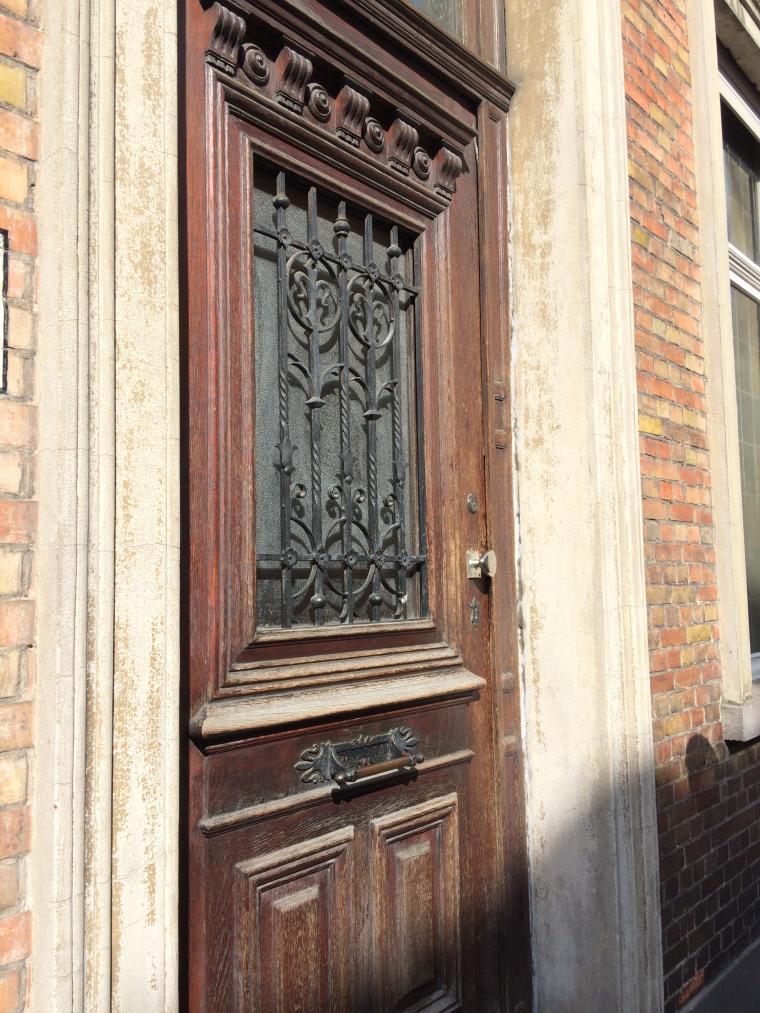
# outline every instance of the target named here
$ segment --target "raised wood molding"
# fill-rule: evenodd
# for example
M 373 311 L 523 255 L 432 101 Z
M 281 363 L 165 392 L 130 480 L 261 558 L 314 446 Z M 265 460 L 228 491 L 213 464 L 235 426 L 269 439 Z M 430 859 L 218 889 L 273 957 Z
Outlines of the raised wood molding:
M 351 983 L 355 964 L 351 959 L 354 856 L 353 852 L 354 828 L 350 825 L 337 831 L 236 864 L 235 881 L 237 934 L 240 939 L 241 973 L 236 978 L 241 1009 L 285 1009 L 291 1005 L 293 993 L 300 994 L 307 988 L 315 1008 L 350 1012 Z
M 372 903 L 374 919 L 373 947 L 375 951 L 373 992 L 385 1009 L 456 1009 L 461 999 L 460 960 L 458 795 L 452 793 L 372 820 Z
M 486 100 L 507 112 L 516 87 L 501 71 L 483 60 L 404 0 L 335 0 L 335 6 L 357 23 L 371 24 L 374 30 L 383 34 L 405 58 L 419 64 L 476 103 Z M 243 17 L 253 14 L 260 14 L 300 33 L 306 25 L 314 47 L 324 48 L 328 34 L 322 21 L 296 0 L 240 0 L 214 0 L 220 8 L 225 7 Z M 201 0 L 204 6 L 210 6 L 211 0 Z
M 213 30 L 208 52 L 210 62 L 221 70 L 228 73 L 234 72 L 238 59 L 239 48 L 245 34 L 246 24 L 243 18 L 220 3 L 218 7 L 218 18 Z
M 424 118 L 428 149 L 421 145 L 419 129 L 408 121 L 406 111 L 383 128 L 368 97 L 350 86 L 334 86 L 331 93 L 321 82 L 313 61 L 291 46 L 285 44 L 271 60 L 255 42 L 243 44 L 244 32 L 230 26 L 242 21 L 235 15 L 218 18 L 207 54 L 208 61 L 219 73 L 227 101 L 232 108 L 252 113 L 263 126 L 280 131 L 285 137 L 298 136 L 307 147 L 332 148 L 335 164 L 361 160 L 363 172 L 369 177 L 383 173 L 390 177 L 385 187 L 395 192 L 399 175 L 423 197 L 422 202 L 436 215 L 448 206 L 456 189 L 456 182 L 464 167 L 462 156 L 450 149 L 452 143 L 445 133 L 431 143 L 435 133 Z
M 462 658 L 446 643 L 419 644 L 408 647 L 389 647 L 379 654 L 375 648 L 318 654 L 318 640 L 314 656 L 304 659 L 295 658 L 291 661 L 263 661 L 235 664 L 225 683 L 225 689 L 233 687 L 245 688 L 247 692 L 259 691 L 270 692 L 288 686 L 293 688 L 312 685 L 325 685 L 401 675 L 406 672 L 426 672 L 462 668 Z
M 210 739 L 241 733 L 249 734 L 272 728 L 284 727 L 319 718 L 326 719 L 345 714 L 359 714 L 388 707 L 405 705 L 420 700 L 436 700 L 459 697 L 471 697 L 485 688 L 485 680 L 461 667 L 451 671 L 436 671 L 418 674 L 411 673 L 392 678 L 341 685 L 339 694 L 331 685 L 313 690 L 301 689 L 291 693 L 274 694 L 257 698 L 247 696 L 238 700 L 214 700 L 202 707 L 190 721 L 190 735 L 197 739 Z
M 281 798 L 245 807 L 234 811 L 207 817 L 199 821 L 199 830 L 207 838 L 236 829 L 240 829 L 333 802 L 335 789 L 334 785 L 323 785 L 316 788 L 303 791 Z M 417 777 L 425 777 L 457 765 L 470 763 L 475 755 L 472 750 L 464 749 L 433 758 L 417 766 Z

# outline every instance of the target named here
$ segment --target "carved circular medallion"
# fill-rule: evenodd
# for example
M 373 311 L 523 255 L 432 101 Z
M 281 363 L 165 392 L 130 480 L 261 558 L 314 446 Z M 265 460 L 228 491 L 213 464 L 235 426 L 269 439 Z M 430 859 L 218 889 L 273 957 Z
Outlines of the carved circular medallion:
M 246 45 L 244 48 L 243 67 L 243 71 L 250 80 L 259 85 L 264 86 L 269 80 L 270 75 L 269 62 L 261 49 L 254 45 Z
M 423 180 L 427 180 L 430 175 L 431 164 L 429 156 L 421 147 L 416 147 L 414 154 L 413 168 L 416 175 Z
M 323 87 L 316 83 L 308 85 L 308 108 L 314 117 L 323 122 L 329 120 L 331 113 L 331 101 L 327 93 Z
M 365 140 L 368 146 L 373 152 L 380 153 L 383 149 L 385 141 L 385 135 L 381 125 L 374 117 L 368 117 L 365 122 Z

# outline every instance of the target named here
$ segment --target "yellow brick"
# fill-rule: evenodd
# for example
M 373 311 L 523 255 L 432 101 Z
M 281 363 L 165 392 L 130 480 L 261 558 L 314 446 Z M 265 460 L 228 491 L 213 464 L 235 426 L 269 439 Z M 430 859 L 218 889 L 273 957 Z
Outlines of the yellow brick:
M 35 334 L 34 327 L 34 315 L 28 310 L 20 307 L 10 306 L 8 312 L 8 337 L 10 347 L 18 349 L 29 349 L 33 347 Z
M 632 239 L 634 243 L 648 250 L 651 237 L 639 226 L 634 224 L 632 228 Z
M 9 697 L 17 694 L 21 680 L 22 670 L 22 650 L 16 649 L 0 653 L 0 697 Z
M 667 78 L 670 68 L 668 63 L 656 52 L 654 55 L 654 65 L 661 74 Z
M 33 392 L 33 359 L 26 355 L 11 348 L 7 354 L 7 394 L 12 397 L 30 397 Z
M 20 452 L 13 450 L 0 451 L 0 494 L 20 495 L 23 491 L 24 475 L 23 459 Z
M 706 421 L 703 415 L 689 409 L 684 409 L 683 420 L 684 425 L 702 431 L 706 430 Z
M 660 419 L 650 417 L 642 414 L 639 418 L 639 431 L 645 433 L 652 435 L 662 435 L 662 425 Z
M 18 862 L 0 863 L 0 910 L 4 911 L 18 904 L 19 896 Z
M 10 595 L 17 596 L 22 593 L 24 556 L 22 552 L 7 550 L 0 552 L 0 595 Z
M 0 63 L 0 101 L 21 109 L 26 107 L 26 79 L 24 69 L 4 63 Z
M 671 123 L 670 117 L 668 115 L 660 106 L 653 102 L 654 103 L 650 103 L 649 113 L 651 118 L 656 121 L 659 125 L 665 128 L 669 127 Z
M 712 635 L 712 630 L 711 626 L 707 624 L 692 626 L 687 629 L 687 642 L 692 643 L 706 641 L 710 640 Z
M 629 176 L 637 182 L 646 190 L 651 190 L 653 186 L 653 176 L 640 166 L 631 160 L 628 161 L 628 170 Z
M 17 203 L 25 203 L 28 193 L 28 170 L 26 164 L 10 159 L 0 157 L 0 198 Z
M 26 801 L 27 791 L 27 764 L 26 757 L 22 755 L 4 758 L 0 762 L 0 806 L 11 805 Z
M 0 7 L 20 16 L 26 16 L 28 7 L 28 0 L 0 0 Z
M 701 375 L 704 375 L 704 360 L 690 353 L 686 353 L 684 364 L 685 368 Z

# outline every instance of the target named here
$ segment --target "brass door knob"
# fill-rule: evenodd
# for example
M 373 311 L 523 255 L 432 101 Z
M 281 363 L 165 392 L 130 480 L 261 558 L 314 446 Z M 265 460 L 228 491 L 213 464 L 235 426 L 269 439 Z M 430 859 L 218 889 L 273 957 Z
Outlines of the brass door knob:
M 497 558 L 496 553 L 492 550 L 487 550 L 481 554 L 478 550 L 467 550 L 467 575 L 469 579 L 480 579 L 483 577 L 493 578 L 497 570 Z

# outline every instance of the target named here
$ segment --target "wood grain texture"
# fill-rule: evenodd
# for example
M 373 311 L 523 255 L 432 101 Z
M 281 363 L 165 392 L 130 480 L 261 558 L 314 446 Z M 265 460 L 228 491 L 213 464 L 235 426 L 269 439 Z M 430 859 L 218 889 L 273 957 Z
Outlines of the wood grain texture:
M 252 1009 L 517 1009 L 526 996 L 527 947 L 521 752 L 517 671 L 511 483 L 508 330 L 506 278 L 505 112 L 513 89 L 503 74 L 449 38 L 402 0 L 227 0 L 217 3 L 182 0 L 183 153 L 185 572 L 187 910 L 185 920 L 186 1007 L 194 1013 L 224 1013 Z M 256 295 L 252 192 L 261 161 L 397 225 L 413 237 L 421 284 L 418 302 L 429 619 L 398 623 L 275 632 L 257 630 L 255 582 L 255 353 L 254 302 Z M 393 776 L 343 795 L 301 783 L 296 764 L 306 748 L 381 734 L 402 723 L 414 728 L 426 758 L 415 777 Z M 465 551 L 490 545 L 498 550 L 500 579 L 492 585 L 466 578 Z M 487 23 L 498 55 L 497 5 L 467 4 L 469 40 Z M 465 505 L 471 493 L 481 506 L 474 514 Z M 480 625 L 471 623 L 471 604 L 480 609 Z
M 456 1008 L 461 1000 L 459 890 L 460 882 L 458 800 L 455 793 L 372 820 L 372 908 L 375 984 L 374 992 L 379 1009 L 403 1011 L 421 1009 L 436 1011 Z
M 244 732 L 253 732 L 351 712 L 358 714 L 386 707 L 422 700 L 435 700 L 475 694 L 487 687 L 485 680 L 460 666 L 450 671 L 434 670 L 428 673 L 414 673 L 391 679 L 364 680 L 353 684 L 345 684 L 312 690 L 301 689 L 296 692 L 236 700 L 211 702 L 197 714 L 191 726 L 191 732 L 196 737 L 206 739 Z
M 523 770 L 521 702 L 516 674 L 520 664 L 517 627 L 518 595 L 515 567 L 499 567 L 492 591 L 503 607 L 493 613 L 491 636 L 497 691 L 493 696 L 493 718 L 497 736 L 496 761 L 499 865 L 503 871 L 494 890 L 498 904 L 504 989 L 502 1001 L 509 1010 L 531 1002 L 531 976 L 529 942 L 525 927 L 529 919 L 529 894 L 524 774 Z M 485 102 L 480 110 L 481 158 L 479 165 L 481 248 L 481 301 L 484 329 L 483 407 L 488 438 L 485 445 L 488 503 L 505 505 L 513 502 L 512 433 L 512 409 L 510 401 L 509 280 L 506 260 L 500 253 L 508 242 L 507 143 L 508 120 L 503 111 Z M 488 541 L 500 558 L 510 558 L 515 541 L 513 518 L 507 510 L 490 510 Z
M 335 786 L 328 784 L 311 790 L 258 804 L 220 815 L 206 818 L 199 823 L 199 829 L 204 836 L 209 836 L 272 819 L 297 811 L 301 811 L 332 801 L 335 796 Z M 474 757 L 472 750 L 461 750 L 456 752 L 437 757 L 420 764 L 417 769 L 417 777 L 423 777 L 451 766 L 470 762 Z
M 236 865 L 236 907 L 239 963 L 239 1008 L 262 1013 L 336 1013 L 353 1009 L 351 944 L 353 917 L 353 826 Z

